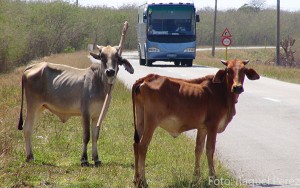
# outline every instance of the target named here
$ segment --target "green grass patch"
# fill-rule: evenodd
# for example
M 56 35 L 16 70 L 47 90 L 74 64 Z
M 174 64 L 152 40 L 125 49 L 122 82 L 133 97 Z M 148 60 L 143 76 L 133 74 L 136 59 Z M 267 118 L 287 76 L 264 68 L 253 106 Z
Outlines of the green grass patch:
M 134 162 L 133 149 L 133 135 L 134 131 L 132 110 L 131 93 L 122 83 L 117 82 L 113 91 L 113 99 L 106 118 L 102 126 L 98 143 L 99 151 L 99 156 L 103 164 L 98 168 L 91 167 L 81 168 L 80 159 L 82 149 L 82 130 L 80 117 L 74 117 L 64 124 L 60 122 L 58 118 L 49 112 L 45 111 L 34 126 L 33 141 L 33 150 L 36 160 L 29 163 L 25 163 L 25 154 L 23 132 L 17 130 L 18 117 L 20 105 L 21 85 L 21 70 L 15 70 L 13 73 L 0 75 L 0 176 L 1 187 L 134 187 L 132 182 L 134 173 L 133 166 Z M 146 177 L 150 187 L 209 187 L 208 169 L 205 154 L 203 154 L 201 162 L 201 175 L 200 179 L 193 177 L 194 163 L 194 153 L 195 141 L 182 135 L 175 139 L 162 129 L 158 128 L 149 147 L 146 163 Z M 250 59 L 250 66 L 256 69 L 261 75 L 291 82 L 300 83 L 299 69 L 279 67 L 263 64 L 256 60 L 267 60 L 272 57 L 273 51 L 268 49 L 267 51 L 259 50 L 230 51 L 229 58 Z M 224 68 L 220 61 L 225 51 L 217 51 L 216 58 L 210 58 L 210 52 L 200 52 L 195 62 L 201 65 L 214 66 Z M 237 187 L 233 177 L 223 165 L 216 161 L 216 171 L 219 178 L 226 181 L 225 187 Z M 58 56 L 50 57 L 55 62 L 66 62 L 70 57 Z M 84 63 L 87 59 L 83 53 L 75 53 L 70 56 L 74 58 L 76 54 L 80 57 L 84 57 L 79 64 L 83 66 L 89 65 Z M 91 144 L 90 142 L 88 153 L 91 163 Z M 228 181 L 233 184 L 228 185 Z
M 16 126 L 18 119 L 19 100 L 11 99 L 21 90 L 16 90 L 13 85 L 5 89 L 14 93 L 8 95 L 5 91 L 0 91 L 1 97 L 6 95 L 6 100 L 10 103 L 7 107 L 15 109 L 14 114 L 1 112 L 1 117 L 5 116 L 11 119 L 8 125 L 1 123 L 1 130 L 5 130 L 5 136 L 1 135 L 1 145 L 9 144 L 6 153 L 2 148 L 1 152 L 0 167 L 0 181 L 2 187 L 134 187 L 132 182 L 134 173 L 133 166 L 134 162 L 133 149 L 133 135 L 134 131 L 132 110 L 131 95 L 130 91 L 121 83 L 117 82 L 113 91 L 113 99 L 109 111 L 100 131 L 100 136 L 98 144 L 99 148 L 99 156 L 103 163 L 101 167 L 97 168 L 92 166 L 83 168 L 80 163 L 80 159 L 82 148 L 82 130 L 80 117 L 74 117 L 64 124 L 60 122 L 58 118 L 49 112 L 45 111 L 34 126 L 33 141 L 33 150 L 35 157 L 35 162 L 25 163 L 25 151 L 24 146 L 23 133 L 17 130 Z M 182 135 L 175 139 L 165 131 L 158 128 L 149 147 L 146 163 L 146 176 L 150 187 L 208 187 L 209 182 L 208 177 L 208 170 L 205 154 L 202 158 L 202 170 L 201 178 L 197 179 L 193 176 L 194 162 L 194 151 L 195 143 L 190 139 Z M 227 179 L 234 180 L 223 166 L 218 162 L 216 162 L 216 169 L 218 176 Z M 90 142 L 88 155 L 91 163 L 91 144 Z

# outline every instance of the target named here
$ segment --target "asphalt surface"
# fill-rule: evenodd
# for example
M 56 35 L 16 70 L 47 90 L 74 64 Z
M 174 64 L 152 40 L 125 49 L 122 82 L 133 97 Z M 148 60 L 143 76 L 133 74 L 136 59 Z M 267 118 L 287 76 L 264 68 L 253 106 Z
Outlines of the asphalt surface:
M 300 187 L 300 85 L 283 82 L 261 76 L 261 80 L 251 81 L 245 78 L 244 88 L 245 92 L 240 95 L 238 104 L 236 106 L 237 113 L 224 132 L 217 136 L 216 155 L 233 174 L 239 183 L 248 185 L 250 187 Z M 151 73 L 181 78 L 195 78 L 215 73 L 219 69 L 196 65 L 192 67 L 175 67 L 173 63 L 166 63 L 162 62 L 158 64 L 154 63 L 153 67 L 140 66 L 136 52 L 125 52 L 122 57 L 129 59 L 136 72 L 132 75 L 128 74 L 121 66 L 117 77 L 121 80 L 130 88 L 136 79 Z M 216 183 L 220 185 L 228 185 L 235 187 L 230 180 L 220 178 Z M 186 134 L 194 139 L 196 135 L 196 131 L 190 131 Z

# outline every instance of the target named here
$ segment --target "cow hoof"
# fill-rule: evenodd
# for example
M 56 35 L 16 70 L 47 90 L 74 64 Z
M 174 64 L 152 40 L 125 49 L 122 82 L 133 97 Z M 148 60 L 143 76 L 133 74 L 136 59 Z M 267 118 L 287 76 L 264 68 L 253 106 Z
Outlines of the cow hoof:
M 100 167 L 102 163 L 101 161 L 97 161 L 96 163 L 95 161 L 95 167 Z
M 34 156 L 32 154 L 26 157 L 26 162 L 29 162 L 34 161 Z
M 198 169 L 196 170 L 194 170 L 194 176 L 196 177 L 200 177 L 200 170 Z
M 81 165 L 83 167 L 89 167 L 89 163 L 87 162 L 82 162 Z
M 146 180 L 140 180 L 136 182 L 133 183 L 135 183 L 135 187 L 142 188 L 148 188 L 148 184 L 147 184 Z

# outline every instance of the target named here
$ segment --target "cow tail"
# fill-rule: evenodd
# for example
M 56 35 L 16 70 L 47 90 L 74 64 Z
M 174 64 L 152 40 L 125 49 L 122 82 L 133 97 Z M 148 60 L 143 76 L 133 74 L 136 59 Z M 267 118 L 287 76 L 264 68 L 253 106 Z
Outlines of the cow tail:
M 24 93 L 24 74 L 22 77 L 22 89 L 21 96 L 22 94 L 21 99 L 21 104 L 20 115 L 19 119 L 18 130 L 22 130 L 23 128 L 23 107 Z
M 132 96 L 133 108 L 134 124 L 135 131 L 134 132 L 134 141 L 135 143 L 139 143 L 140 141 L 140 137 L 137 130 L 136 124 L 136 120 L 135 105 L 135 96 L 137 95 L 137 91 L 139 88 L 139 84 L 135 83 L 132 88 Z

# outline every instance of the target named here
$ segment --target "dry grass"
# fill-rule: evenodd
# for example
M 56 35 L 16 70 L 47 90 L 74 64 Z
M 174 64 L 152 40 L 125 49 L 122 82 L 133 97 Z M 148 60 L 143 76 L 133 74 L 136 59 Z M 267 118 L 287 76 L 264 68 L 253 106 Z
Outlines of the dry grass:
M 300 84 L 300 69 L 298 68 L 289 67 L 275 66 L 275 64 L 272 60 L 275 55 L 275 49 L 261 49 L 257 50 L 228 50 L 228 59 L 238 58 L 239 59 L 246 59 L 250 60 L 248 67 L 254 68 L 260 75 L 288 82 Z M 225 59 L 225 50 L 216 51 L 215 59 L 211 56 L 211 52 L 197 52 L 197 58 L 195 61 L 196 64 L 215 67 L 224 68 L 224 65 L 220 61 L 221 59 Z
M 35 61 L 32 62 L 35 63 L 36 63 L 44 61 L 54 63 L 63 64 L 79 68 L 85 68 L 89 67 L 91 63 L 90 62 L 88 57 L 89 53 L 85 51 L 79 51 L 81 52 L 72 53 L 54 54 L 56 55 L 47 56 Z
M 22 135 L 16 134 L 17 130 L 17 125 L 19 116 L 21 97 L 21 76 L 23 71 L 25 67 L 19 67 L 10 73 L 6 74 L 0 74 L 0 81 L 1 85 L 0 90 L 0 149 L 0 165 L 6 162 L 13 154 L 15 150 L 23 149 L 23 143 L 19 144 L 16 144 L 16 140 L 21 140 Z M 39 60 L 34 61 L 31 63 L 37 63 L 43 61 L 47 61 L 55 63 L 61 63 L 74 66 L 80 68 L 84 68 L 90 65 L 89 61 L 87 57 L 87 52 L 77 52 L 76 55 L 67 54 L 55 55 L 43 58 Z
M 103 164 L 100 168 L 82 168 L 80 165 L 80 155 L 82 146 L 81 131 L 81 119 L 78 117 L 72 118 L 63 125 L 57 117 L 50 113 L 45 112 L 37 122 L 34 127 L 33 140 L 33 149 L 36 160 L 30 163 L 25 163 L 24 141 L 22 132 L 17 130 L 17 126 L 20 106 L 21 92 L 21 76 L 24 66 L 10 73 L 0 75 L 0 80 L 1 84 L 0 91 L 0 177 L 1 187 L 133 187 L 133 150 L 132 146 L 133 140 L 132 113 L 131 94 L 121 82 L 117 82 L 114 88 L 111 105 L 101 130 L 98 144 L 99 148 L 99 154 Z M 157 129 L 148 151 L 146 169 L 148 180 L 150 187 L 170 187 L 174 188 L 189 187 L 209 187 L 208 170 L 206 159 L 207 158 L 203 157 L 201 163 L 203 169 L 200 179 L 193 177 L 194 155 L 194 151 L 195 143 L 183 135 L 175 139 L 161 129 Z M 90 63 L 86 56 L 86 52 L 77 52 L 79 53 L 55 55 L 38 60 L 66 64 L 82 68 L 87 67 Z M 216 169 L 218 176 L 231 182 L 235 185 L 234 180 L 226 169 L 224 169 L 220 163 L 216 161 Z M 91 157 L 90 147 L 90 143 L 88 153 Z
M 0 181 L 2 187 L 132 187 L 133 167 L 133 155 L 132 146 L 133 140 L 132 115 L 131 108 L 130 93 L 119 81 L 114 90 L 112 103 L 100 134 L 99 145 L 100 158 L 102 158 L 103 166 L 99 168 L 81 168 L 79 159 L 82 145 L 80 118 L 71 118 L 66 124 L 62 124 L 57 117 L 50 113 L 44 113 L 34 128 L 33 143 L 36 159 L 35 163 L 25 163 L 24 140 L 21 132 L 17 130 L 21 95 L 21 75 L 24 67 L 20 67 L 12 72 L 0 75 Z M 155 134 L 151 143 L 147 159 L 147 175 L 150 187 L 208 187 L 208 168 L 204 156 L 202 161 L 203 169 L 200 180 L 195 180 L 192 175 L 194 160 L 194 143 L 184 136 L 174 139 L 159 128 Z M 250 59 L 252 66 L 261 74 L 281 79 L 285 77 L 290 80 L 295 78 L 294 82 L 298 82 L 299 70 L 265 65 L 252 62 L 261 58 L 258 56 L 268 57 L 265 53 L 257 52 L 231 51 L 230 59 L 234 53 L 240 59 Z M 89 67 L 90 63 L 87 57 L 87 52 L 76 52 L 78 53 L 54 55 L 34 62 L 45 61 L 67 64 L 81 68 Z M 209 52 L 200 52 L 197 61 L 202 65 L 224 67 L 219 61 L 225 52 L 219 51 L 216 58 L 211 58 Z M 218 161 L 216 168 L 219 177 L 228 180 L 234 184 L 234 180 Z

